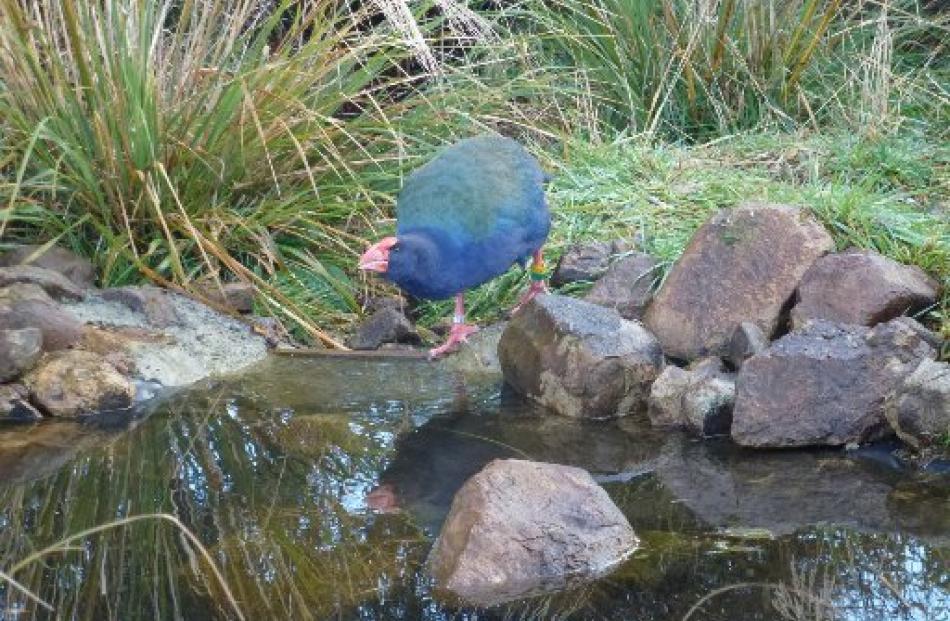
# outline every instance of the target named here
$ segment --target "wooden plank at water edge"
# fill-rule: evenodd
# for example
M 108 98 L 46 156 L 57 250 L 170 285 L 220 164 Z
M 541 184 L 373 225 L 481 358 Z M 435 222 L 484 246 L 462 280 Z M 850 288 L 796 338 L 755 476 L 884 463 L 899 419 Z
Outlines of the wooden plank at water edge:
M 428 360 L 428 350 L 350 350 L 307 348 L 276 348 L 273 353 L 283 356 L 317 357 L 334 358 L 392 360 L 396 359 L 413 360 Z

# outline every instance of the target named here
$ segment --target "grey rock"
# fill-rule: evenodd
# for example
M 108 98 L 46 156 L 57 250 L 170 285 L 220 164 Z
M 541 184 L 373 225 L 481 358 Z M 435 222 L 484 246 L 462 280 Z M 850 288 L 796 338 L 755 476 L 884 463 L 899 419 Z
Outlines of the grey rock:
M 0 420 L 34 421 L 43 419 L 42 414 L 29 403 L 29 391 L 23 386 L 19 384 L 7 384 L 0 386 Z
M 768 350 L 747 360 L 739 372 L 731 437 L 740 445 L 759 447 L 826 445 L 834 446 L 864 442 L 882 437 L 889 431 L 883 412 L 884 399 L 924 358 L 933 358 L 935 351 L 922 337 L 903 322 L 893 321 L 872 328 L 814 321 L 774 342 Z
M 730 430 L 735 393 L 735 383 L 732 377 L 715 369 L 710 361 L 696 370 L 685 370 L 675 366 L 667 366 L 653 384 L 651 388 L 648 412 L 651 423 L 657 427 L 667 427 L 684 428 L 705 437 L 728 435 Z
M 652 289 L 654 281 L 658 275 L 658 262 L 652 257 L 643 253 L 632 253 L 615 261 L 595 283 L 585 298 L 586 300 L 615 310 L 625 319 L 640 319 L 652 296 Z
M 23 383 L 30 390 L 31 401 L 50 415 L 60 417 L 74 417 L 103 410 L 125 409 L 131 405 L 135 394 L 134 384 L 100 355 L 78 350 L 69 350 L 48 354 L 38 366 L 23 378 Z
M 183 386 L 207 377 L 232 373 L 264 359 L 267 354 L 267 340 L 245 323 L 217 312 L 202 304 L 182 295 L 168 293 L 160 298 L 160 304 L 167 304 L 168 308 L 159 312 L 166 318 L 175 317 L 174 322 L 163 326 L 155 326 L 156 316 L 134 311 L 124 304 L 104 299 L 102 295 L 90 294 L 85 301 L 62 306 L 75 320 L 101 328 L 123 342 L 119 354 L 127 354 L 129 363 L 135 370 L 135 379 L 157 382 L 166 387 Z
M 644 315 L 644 324 L 656 335 L 668 357 L 688 360 L 711 354 L 725 355 L 729 339 L 737 325 L 745 321 L 753 323 L 765 334 L 771 336 L 780 325 L 784 309 L 803 275 L 817 258 L 833 249 L 833 241 L 823 227 L 806 212 L 791 206 L 769 204 L 747 203 L 733 209 L 719 211 L 696 232 L 683 254 L 672 269 Z
M 810 320 L 817 319 L 869 326 L 884 322 L 906 313 L 912 313 L 935 303 L 939 293 L 939 284 L 919 268 L 900 264 L 875 252 L 866 250 L 852 250 L 842 253 L 831 254 L 821 258 L 805 273 L 798 288 L 798 301 L 791 313 L 793 327 L 800 327 Z
M 392 308 L 381 308 L 360 324 L 348 344 L 351 348 L 359 350 L 370 350 L 377 349 L 385 343 L 420 343 L 418 334 L 404 314 Z
M 0 330 L 0 382 L 5 383 L 17 378 L 23 372 L 29 369 L 39 358 L 42 352 L 43 336 L 41 331 L 36 328 L 25 328 L 10 330 Z
M 161 288 L 145 285 L 147 286 L 130 286 L 104 289 L 100 294 L 102 299 L 119 303 L 131 310 L 144 316 L 147 323 L 152 326 L 164 328 L 178 324 L 180 320 L 170 293 Z
M 52 246 L 30 261 L 29 265 L 54 271 L 60 273 L 81 289 L 91 288 L 94 284 L 96 276 L 96 270 L 92 263 L 86 259 L 66 249 L 56 246 Z M 38 245 L 25 245 L 16 248 L 0 256 L 0 266 L 6 267 L 22 264 L 42 247 Z
M 546 592 L 604 575 L 631 555 L 638 547 L 638 540 L 624 515 L 585 470 L 567 466 L 508 459 L 493 461 L 465 483 L 455 496 L 448 516 L 429 557 L 428 566 L 438 588 L 448 591 L 468 602 L 486 606 Z
M 6 287 L 18 283 L 28 283 L 37 285 L 54 298 L 62 300 L 79 300 L 85 297 L 84 291 L 70 280 L 58 272 L 33 265 L 14 265 L 6 267 L 0 267 L 0 287 Z
M 61 306 L 55 302 L 30 299 L 25 299 L 5 306 L 0 306 L 0 330 L 15 330 L 31 328 L 39 329 L 42 333 L 43 350 L 48 351 L 55 351 L 69 348 L 79 341 L 81 334 L 81 324 Z
M 737 325 L 728 342 L 726 358 L 736 369 L 740 368 L 746 359 L 764 351 L 769 346 L 769 340 L 758 326 L 751 322 L 742 322 Z
M 572 245 L 560 258 L 550 279 L 551 285 L 557 287 L 567 284 L 580 281 L 592 281 L 598 279 L 606 273 L 613 255 L 629 250 L 630 246 L 624 242 L 618 240 L 613 242 L 590 242 Z
M 885 415 L 892 428 L 903 441 L 916 450 L 920 450 L 931 445 L 939 439 L 950 434 L 950 364 L 924 359 L 911 374 L 907 376 L 893 394 L 888 397 L 885 407 Z
M 637 322 L 622 319 L 616 312 L 584 301 L 557 295 L 542 295 L 535 298 L 510 321 L 501 338 L 498 349 L 500 363 L 506 380 L 516 391 L 561 414 L 572 417 L 598 419 L 625 416 L 645 406 L 650 386 L 661 370 L 662 353 L 656 339 Z

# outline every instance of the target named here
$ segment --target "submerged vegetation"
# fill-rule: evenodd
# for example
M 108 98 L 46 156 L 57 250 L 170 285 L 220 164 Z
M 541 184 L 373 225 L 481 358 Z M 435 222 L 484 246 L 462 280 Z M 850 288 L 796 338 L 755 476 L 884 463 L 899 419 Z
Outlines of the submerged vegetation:
M 946 48 L 950 14 L 912 1 L 607 0 L 473 4 L 387 0 L 350 4 L 332 0 L 265 2 L 258 0 L 116 0 L 51 3 L 0 0 L 0 236 L 4 245 L 30 239 L 55 240 L 96 259 L 105 285 L 146 279 L 200 294 L 220 281 L 245 280 L 258 286 L 260 311 L 277 315 L 305 338 L 330 342 L 358 317 L 369 282 L 358 280 L 352 267 L 362 244 L 388 227 L 401 176 L 446 140 L 483 131 L 511 132 L 530 145 L 555 175 L 549 195 L 555 212 L 554 255 L 574 238 L 634 235 L 666 261 L 675 259 L 688 235 L 710 211 L 751 197 L 800 202 L 816 210 L 842 245 L 870 246 L 948 281 L 950 63 Z M 523 282 L 515 270 L 475 295 L 475 315 L 487 316 Z M 929 317 L 947 331 L 947 298 Z M 445 309 L 430 303 L 418 311 L 425 324 Z

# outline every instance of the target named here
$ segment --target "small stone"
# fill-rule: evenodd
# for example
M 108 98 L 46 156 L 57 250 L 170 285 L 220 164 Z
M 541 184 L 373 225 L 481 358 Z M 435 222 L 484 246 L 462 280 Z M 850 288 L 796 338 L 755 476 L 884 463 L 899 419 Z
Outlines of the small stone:
M 84 289 L 90 288 L 94 285 L 96 270 L 92 263 L 86 259 L 66 249 L 56 246 L 51 246 L 41 254 L 30 261 L 29 265 L 54 271 L 63 275 L 78 287 Z M 12 266 L 22 264 L 42 247 L 38 245 L 25 245 L 14 249 L 0 256 L 0 266 Z
M 28 402 L 29 392 L 24 386 L 17 384 L 7 384 L 0 386 L 0 420 L 34 421 L 43 419 L 42 414 Z
M 134 384 L 100 355 L 78 350 L 51 353 L 41 361 L 39 366 L 25 376 L 23 382 L 30 392 L 32 402 L 51 415 L 61 417 L 74 417 L 99 411 L 123 409 L 130 407 L 135 395 Z
M 911 374 L 906 377 L 894 394 L 889 397 L 885 406 L 885 416 L 900 439 L 917 451 L 931 445 L 939 439 L 950 434 L 950 364 L 924 359 Z
M 0 306 L 0 329 L 15 330 L 30 328 L 39 329 L 42 333 L 42 342 L 44 351 L 55 351 L 71 347 L 80 339 L 82 324 L 55 302 L 30 299 L 25 299 L 6 306 Z
M 210 301 L 240 314 L 248 314 L 253 312 L 257 289 L 252 283 L 234 282 L 222 284 L 220 290 L 215 282 L 209 282 L 204 293 Z
M 39 358 L 42 352 L 43 336 L 41 331 L 36 328 L 22 328 L 24 329 L 0 330 L 0 383 L 5 383 L 17 378 L 22 373 L 32 367 Z
M 142 314 L 149 325 L 161 328 L 178 325 L 181 320 L 167 291 L 157 287 L 145 285 L 147 286 L 129 286 L 105 289 L 100 293 L 103 299 L 121 304 L 133 311 Z
M 489 326 L 481 328 L 474 335 L 470 336 L 464 346 L 451 356 L 445 358 L 443 363 L 453 369 L 468 374 L 501 374 L 501 368 L 498 356 L 498 343 L 508 323 L 500 322 Z
M 883 410 L 884 399 L 924 358 L 932 358 L 936 352 L 920 335 L 901 321 L 886 322 L 872 329 L 848 324 L 834 324 L 818 320 L 775 341 L 768 350 L 748 359 L 739 371 L 732 429 L 733 440 L 743 446 L 772 447 L 823 445 L 840 446 L 853 442 L 862 443 L 882 437 L 889 431 Z
M 16 283 L 0 289 L 0 305 L 7 305 L 26 300 L 38 301 L 52 303 L 53 299 L 49 295 L 43 288 L 36 284 L 27 282 Z
M 658 263 L 653 257 L 642 253 L 634 253 L 616 260 L 595 283 L 585 298 L 587 301 L 616 310 L 625 319 L 640 319 L 652 296 L 652 289 L 654 281 L 658 275 Z
M 915 312 L 935 303 L 939 293 L 939 284 L 918 267 L 903 265 L 870 250 L 851 250 L 843 253 L 831 254 L 821 258 L 805 273 L 798 288 L 798 301 L 791 313 L 793 327 L 800 327 L 810 320 L 819 319 L 843 323 L 871 326 L 887 321 L 903 314 Z
M 727 359 L 735 369 L 740 368 L 746 359 L 764 351 L 769 346 L 769 340 L 758 326 L 750 322 L 742 322 L 736 326 L 729 340 L 726 355 Z
M 550 282 L 552 286 L 558 287 L 571 283 L 581 281 L 592 281 L 598 279 L 607 272 L 612 256 L 629 249 L 629 245 L 619 240 L 612 242 L 591 242 L 572 245 L 560 258 L 551 277 Z
M 383 308 L 372 315 L 366 320 L 360 324 L 355 335 L 351 338 L 348 344 L 351 348 L 359 350 L 371 350 L 378 349 L 383 343 L 420 343 L 419 337 L 409 320 L 400 312 L 391 308 Z
M 498 353 L 505 379 L 516 391 L 568 417 L 599 419 L 625 416 L 645 406 L 651 385 L 662 365 L 662 353 L 656 339 L 637 322 L 622 319 L 616 312 L 581 300 L 558 295 L 542 295 L 535 298 L 510 321 L 499 342 Z
M 0 267 L 0 287 L 6 287 L 18 283 L 27 283 L 34 284 L 40 287 L 53 298 L 71 300 L 82 300 L 85 296 L 84 291 L 67 278 L 58 272 L 31 265 L 15 265 L 7 267 Z
M 631 555 L 639 543 L 625 516 L 587 472 L 575 467 L 510 459 L 493 461 L 466 482 L 454 497 L 450 510 L 428 560 L 428 566 L 438 588 L 448 591 L 470 603 L 489 606 L 528 596 L 555 590 L 604 575 Z
M 263 336 L 268 346 L 273 348 L 282 345 L 289 347 L 293 345 L 293 340 L 290 334 L 276 318 L 272 317 L 254 317 L 251 326 L 252 333 Z M 314 342 L 313 347 L 319 349 L 323 349 L 326 347 L 318 340 Z
M 376 296 L 367 300 L 364 306 L 366 312 L 369 314 L 388 308 L 398 311 L 398 312 L 405 313 L 406 302 L 404 298 L 393 296 Z
M 652 424 L 657 427 L 671 427 L 688 429 L 702 436 L 707 437 L 729 434 L 732 420 L 732 411 L 735 398 L 735 383 L 732 377 L 714 368 L 712 360 L 708 358 L 706 363 L 695 370 L 686 370 L 673 366 L 667 366 L 651 387 L 648 414 Z
M 685 361 L 710 354 L 723 355 L 737 325 L 745 321 L 753 323 L 766 335 L 772 336 L 780 325 L 783 313 L 802 276 L 818 258 L 833 249 L 833 241 L 821 225 L 805 211 L 786 205 L 748 203 L 738 207 L 719 211 L 702 225 L 672 269 L 644 315 L 644 323 L 656 336 L 668 356 Z

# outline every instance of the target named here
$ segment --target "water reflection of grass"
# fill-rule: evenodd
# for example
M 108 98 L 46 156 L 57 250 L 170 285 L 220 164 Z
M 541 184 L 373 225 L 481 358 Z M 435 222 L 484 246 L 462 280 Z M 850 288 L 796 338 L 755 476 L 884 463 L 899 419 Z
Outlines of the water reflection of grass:
M 27 589 L 56 609 L 57 617 L 82 619 L 189 618 L 207 613 L 233 618 L 226 583 L 248 618 L 322 618 L 341 608 L 349 608 L 379 588 L 380 575 L 403 576 L 420 536 L 408 521 L 396 517 L 369 523 L 365 516 L 342 507 L 340 490 L 354 480 L 371 476 L 380 469 L 383 450 L 372 434 L 349 434 L 343 417 L 304 417 L 286 425 L 279 416 L 249 418 L 232 403 L 212 398 L 181 407 L 177 413 L 153 420 L 114 445 L 82 456 L 48 478 L 0 490 L 3 528 L 0 532 L 0 565 Z M 201 563 L 201 549 L 182 531 L 141 515 L 168 512 L 202 540 L 215 564 Z M 35 606 L 28 596 L 9 587 L 3 597 L 9 606 Z M 57 542 L 73 533 L 71 547 L 65 549 Z

